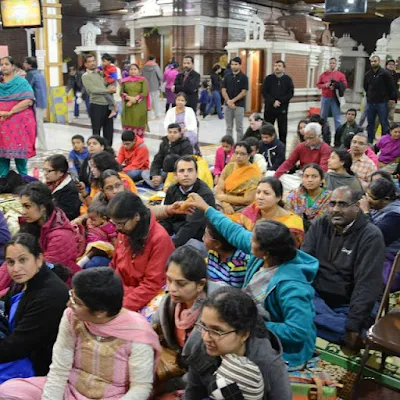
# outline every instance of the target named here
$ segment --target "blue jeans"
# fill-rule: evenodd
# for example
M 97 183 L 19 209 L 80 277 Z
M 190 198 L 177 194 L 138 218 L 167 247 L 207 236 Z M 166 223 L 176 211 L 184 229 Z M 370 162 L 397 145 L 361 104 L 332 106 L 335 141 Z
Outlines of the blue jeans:
M 142 170 L 126 170 L 128 171 L 123 171 L 135 182 L 142 180 Z
M 111 259 L 106 257 L 100 256 L 95 256 L 91 258 L 91 259 L 84 267 L 84 269 L 87 269 L 97 267 L 102 267 L 109 266 Z
M 221 104 L 221 95 L 219 91 L 213 90 L 215 91 L 212 91 L 211 101 L 209 101 L 206 108 L 205 115 L 208 115 L 210 112 L 213 106 L 215 105 L 215 106 L 219 119 L 223 119 L 223 116 Z
M 85 102 L 87 110 L 87 113 L 90 118 L 90 107 L 89 96 L 85 95 L 82 98 Z M 79 117 L 79 110 L 80 105 L 78 104 L 77 103 L 77 96 L 75 96 L 74 112 L 74 116 L 77 117 Z
M 382 135 L 389 133 L 388 112 L 388 103 L 378 103 L 374 104 L 370 103 L 367 103 L 367 109 L 368 131 L 368 142 L 372 144 L 375 138 L 375 121 L 377 114 L 381 123 L 382 131 Z
M 340 128 L 342 124 L 340 107 L 336 101 L 336 99 L 332 97 L 332 98 L 321 97 L 321 117 L 322 117 L 326 120 L 330 114 L 330 111 L 334 119 L 335 127 L 335 131 L 336 131 Z

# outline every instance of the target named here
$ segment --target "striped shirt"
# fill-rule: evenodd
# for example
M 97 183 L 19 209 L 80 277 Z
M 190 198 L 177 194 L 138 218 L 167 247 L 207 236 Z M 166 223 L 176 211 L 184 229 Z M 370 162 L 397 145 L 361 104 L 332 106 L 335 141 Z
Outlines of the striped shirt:
M 223 282 L 233 287 L 241 288 L 243 284 L 250 256 L 242 251 L 240 250 L 236 250 L 227 258 L 223 262 L 220 258 L 218 253 L 212 250 L 210 250 L 208 254 L 207 267 L 207 275 L 211 280 L 216 281 Z

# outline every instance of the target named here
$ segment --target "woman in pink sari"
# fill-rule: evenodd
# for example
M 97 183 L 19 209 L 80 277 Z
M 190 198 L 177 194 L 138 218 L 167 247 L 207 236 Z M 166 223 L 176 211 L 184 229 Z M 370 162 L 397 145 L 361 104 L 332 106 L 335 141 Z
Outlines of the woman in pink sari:
M 56 399 L 73 400 L 88 400 L 97 399 L 110 400 L 125 399 L 147 400 L 152 392 L 154 374 L 161 349 L 157 335 L 144 317 L 136 313 L 122 308 L 123 296 L 122 282 L 112 269 L 105 267 L 83 270 L 74 276 L 67 309 L 62 317 L 56 342 L 53 348 L 53 356 L 49 374 L 45 377 L 9 380 L 0 386 L 0 398 L 11 400 L 52 400 Z
M 15 73 L 15 65 L 14 60 L 10 57 L 3 57 L 0 61 L 1 69 L 3 73 L 3 81 L 0 85 L 0 177 L 4 177 L 8 174 L 10 167 L 10 159 L 15 159 L 15 163 L 18 171 L 21 175 L 27 175 L 27 159 L 35 156 L 36 122 L 34 112 L 32 108 L 34 101 L 34 96 L 33 89 L 25 79 Z
M 147 112 L 150 106 L 149 101 L 150 97 L 148 95 L 148 85 L 146 80 L 140 73 L 140 67 L 136 64 L 131 64 L 129 71 L 129 76 L 122 80 L 121 91 L 121 97 L 123 101 L 122 122 L 123 130 L 129 130 L 134 132 L 138 137 L 143 137 L 147 127 Z

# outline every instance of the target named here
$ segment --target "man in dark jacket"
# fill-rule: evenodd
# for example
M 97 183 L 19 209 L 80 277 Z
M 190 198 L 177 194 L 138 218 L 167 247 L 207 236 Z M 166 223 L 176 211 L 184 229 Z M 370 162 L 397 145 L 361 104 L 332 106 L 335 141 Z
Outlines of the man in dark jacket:
M 259 152 L 263 155 L 266 160 L 267 164 L 267 171 L 276 171 L 279 167 L 285 160 L 285 145 L 277 138 L 275 128 L 272 124 L 267 122 L 266 124 L 262 126 L 260 130 L 261 140 L 259 146 Z
M 191 55 L 186 55 L 183 59 L 183 63 L 184 71 L 178 74 L 175 79 L 175 83 L 173 87 L 173 91 L 177 94 L 181 92 L 185 93 L 187 97 L 187 106 L 192 108 L 196 114 L 197 109 L 198 99 L 198 92 L 200 84 L 200 74 L 194 71 L 194 59 Z
M 168 126 L 168 135 L 162 138 L 158 153 L 155 156 L 151 165 L 150 170 L 142 171 L 142 177 L 149 186 L 156 190 L 161 190 L 163 186 L 163 182 L 167 174 L 163 170 L 163 164 L 166 158 L 171 155 L 176 155 L 180 156 L 193 154 L 193 147 L 188 138 L 184 137 L 180 125 L 176 123 L 173 123 Z
M 280 60 L 274 63 L 274 73 L 267 76 L 264 80 L 262 88 L 262 93 L 265 103 L 264 120 L 273 124 L 278 120 L 279 138 L 286 146 L 287 128 L 287 117 L 289 102 L 294 94 L 294 85 L 292 80 L 289 76 L 285 74 L 285 65 L 284 61 Z
M 190 156 L 185 156 L 178 159 L 175 164 L 174 170 L 177 181 L 177 183 L 170 186 L 167 191 L 164 204 L 169 205 L 179 201 L 185 201 L 191 193 L 198 193 L 210 206 L 215 207 L 215 199 L 213 193 L 206 183 L 199 179 L 198 177 L 196 160 Z M 166 219 L 160 221 L 160 223 L 167 231 L 171 235 L 175 235 L 172 239 L 176 247 L 182 246 L 191 239 L 196 239 L 201 241 L 204 234 L 206 220 L 205 219 L 204 212 L 200 210 L 196 210 L 193 214 L 187 215 L 174 215 Z
M 394 102 L 389 102 L 389 109 L 388 116 L 389 124 L 392 124 L 394 121 L 394 116 L 396 108 L 398 91 L 398 83 L 400 78 L 400 74 L 396 71 L 396 62 L 392 59 L 386 61 L 386 69 L 391 76 L 393 80 L 395 87 L 395 91 L 396 97 Z
M 87 110 L 88 115 L 90 118 L 90 108 L 89 97 L 82 82 L 83 71 L 79 70 L 74 66 L 71 66 L 69 69 L 68 83 L 66 89 L 67 94 L 71 89 L 74 91 L 75 102 L 74 107 L 74 117 L 77 118 L 79 117 L 79 104 L 78 100 L 80 99 L 85 102 Z
M 346 116 L 346 122 L 336 131 L 334 143 L 335 147 L 343 147 L 349 150 L 351 142 L 354 135 L 362 130 L 356 122 L 355 119 L 356 119 L 357 111 L 352 108 L 347 111 Z
M 389 133 L 388 115 L 388 102 L 395 102 L 397 98 L 397 93 L 392 76 L 385 69 L 380 66 L 380 58 L 374 54 L 370 59 L 371 69 L 365 74 L 364 81 L 364 89 L 366 93 L 367 103 L 368 135 L 368 141 L 372 144 L 375 138 L 375 120 L 377 115 L 378 115 L 382 128 L 382 134 L 386 134 Z
M 314 281 L 316 315 L 315 321 L 319 336 L 331 342 L 344 344 L 344 351 L 350 353 L 358 352 L 362 345 L 362 336 L 364 332 L 373 322 L 372 313 L 376 302 L 382 291 L 382 272 L 385 255 L 385 245 L 382 234 L 376 226 L 372 224 L 360 209 L 358 202 L 359 194 L 346 186 L 335 189 L 331 196 L 328 214 L 317 220 L 311 225 L 301 249 L 319 260 L 320 264 L 318 273 Z

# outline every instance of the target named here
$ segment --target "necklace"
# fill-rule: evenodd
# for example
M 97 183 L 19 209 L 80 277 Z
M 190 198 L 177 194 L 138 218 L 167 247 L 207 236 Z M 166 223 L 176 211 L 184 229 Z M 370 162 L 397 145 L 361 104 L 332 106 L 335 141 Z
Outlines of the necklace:
M 106 338 L 106 337 L 96 335 L 95 337 L 97 341 L 101 342 L 107 339 Z

